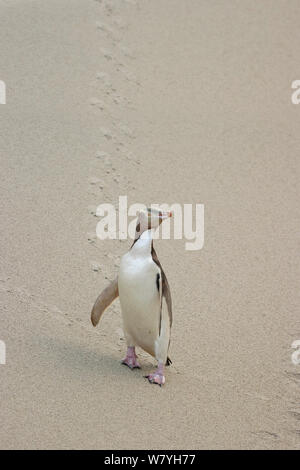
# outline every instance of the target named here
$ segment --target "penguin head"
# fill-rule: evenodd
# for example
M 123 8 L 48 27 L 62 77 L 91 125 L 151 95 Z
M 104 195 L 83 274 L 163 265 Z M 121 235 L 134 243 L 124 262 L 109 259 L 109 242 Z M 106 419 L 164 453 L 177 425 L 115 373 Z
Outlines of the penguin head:
M 137 235 L 139 236 L 147 230 L 154 229 L 158 228 L 161 223 L 166 219 L 172 216 L 172 212 L 167 211 L 163 211 L 156 209 L 152 208 L 148 208 L 145 210 L 141 210 L 138 214 L 136 230 Z

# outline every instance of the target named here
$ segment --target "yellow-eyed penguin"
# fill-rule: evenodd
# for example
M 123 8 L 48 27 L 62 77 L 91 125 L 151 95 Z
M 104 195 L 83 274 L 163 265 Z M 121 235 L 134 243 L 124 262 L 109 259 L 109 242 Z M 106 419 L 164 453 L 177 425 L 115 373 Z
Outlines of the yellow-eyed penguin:
M 133 369 L 140 368 L 135 351 L 135 346 L 139 346 L 158 360 L 158 366 L 155 372 L 147 376 L 150 383 L 155 383 L 161 386 L 165 383 L 164 370 L 164 365 L 169 365 L 171 362 L 168 355 L 172 322 L 172 305 L 169 284 L 154 249 L 152 237 L 153 231 L 166 219 L 171 216 L 172 212 L 164 212 L 151 208 L 139 213 L 137 222 L 135 239 L 129 251 L 122 257 L 118 276 L 98 297 L 93 307 L 91 318 L 93 325 L 97 325 L 103 312 L 115 298 L 119 296 L 122 310 L 124 332 L 127 344 L 127 354 L 122 363 Z

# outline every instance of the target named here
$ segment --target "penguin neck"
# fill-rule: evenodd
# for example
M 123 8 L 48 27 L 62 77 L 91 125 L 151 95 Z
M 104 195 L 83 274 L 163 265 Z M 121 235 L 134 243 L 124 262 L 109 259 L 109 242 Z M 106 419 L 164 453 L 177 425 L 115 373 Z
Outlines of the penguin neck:
M 131 249 L 132 254 L 136 255 L 137 256 L 147 256 L 151 254 L 152 246 L 152 235 L 153 229 L 149 229 L 142 233 L 140 237 L 136 239 Z

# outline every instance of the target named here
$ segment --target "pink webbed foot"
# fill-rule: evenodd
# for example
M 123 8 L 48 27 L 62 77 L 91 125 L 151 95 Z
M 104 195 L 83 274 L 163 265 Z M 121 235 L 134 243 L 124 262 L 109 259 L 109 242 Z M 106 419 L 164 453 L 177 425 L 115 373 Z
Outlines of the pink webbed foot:
M 138 368 L 140 369 L 140 366 L 137 360 L 137 357 L 135 353 L 135 348 L 133 347 L 128 347 L 127 352 L 127 354 L 125 358 L 121 363 L 127 366 L 131 369 Z
M 147 376 L 144 377 L 147 378 L 149 382 L 153 384 L 157 384 L 160 386 L 162 386 L 165 382 L 165 378 L 162 364 L 159 364 L 157 369 L 154 373 L 150 374 Z
M 147 376 L 144 377 L 148 378 L 148 381 L 153 384 L 157 384 L 161 386 L 165 383 L 165 379 L 164 375 L 160 374 L 155 372 L 155 373 L 150 374 Z

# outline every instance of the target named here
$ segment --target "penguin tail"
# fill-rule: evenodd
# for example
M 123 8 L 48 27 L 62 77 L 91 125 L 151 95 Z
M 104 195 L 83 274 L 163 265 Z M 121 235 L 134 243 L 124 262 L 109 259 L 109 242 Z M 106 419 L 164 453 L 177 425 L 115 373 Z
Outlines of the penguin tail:
M 164 365 L 168 366 L 172 364 L 172 360 L 168 357 L 167 356 L 166 364 Z

